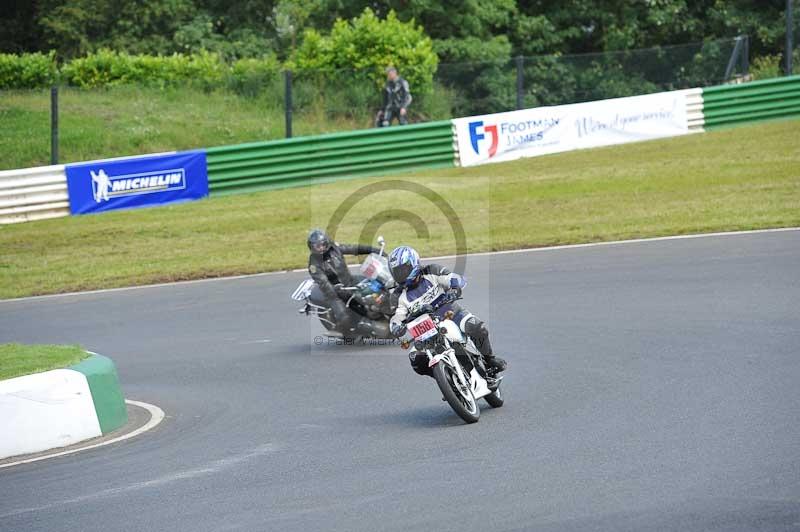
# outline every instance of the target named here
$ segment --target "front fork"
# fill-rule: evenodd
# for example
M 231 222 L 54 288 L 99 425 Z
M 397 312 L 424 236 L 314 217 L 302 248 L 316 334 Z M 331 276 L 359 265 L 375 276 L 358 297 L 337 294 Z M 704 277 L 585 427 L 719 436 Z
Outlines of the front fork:
M 463 370 L 462 366 L 457 360 L 455 351 L 452 347 L 439 354 L 432 354 L 429 349 L 427 352 L 429 359 L 429 368 L 431 368 L 437 364 L 442 363 L 446 364 L 454 369 L 459 382 L 464 388 L 469 390 L 471 387 L 468 379 Z
M 432 354 L 428 349 L 429 365 L 431 368 L 437 364 L 443 363 L 455 369 L 455 373 L 459 381 L 459 385 L 472 394 L 475 399 L 482 397 L 496 390 L 499 386 L 502 376 L 498 377 L 493 377 L 488 375 L 480 357 L 474 357 L 468 354 L 477 375 L 473 382 L 466 374 L 462 365 L 458 360 L 455 350 L 451 347 L 442 353 L 438 354 Z

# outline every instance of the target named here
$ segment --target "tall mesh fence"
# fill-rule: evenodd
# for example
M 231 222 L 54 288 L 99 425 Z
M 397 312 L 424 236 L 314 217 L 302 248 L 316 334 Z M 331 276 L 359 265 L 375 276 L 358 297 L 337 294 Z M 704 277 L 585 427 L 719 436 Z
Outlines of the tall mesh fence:
M 793 20 L 791 25 L 792 33 L 792 73 L 796 75 L 800 73 L 800 0 L 793 0 L 792 4 Z
M 733 53 L 744 54 L 743 43 L 737 51 L 737 39 L 637 50 L 578 55 L 518 57 L 511 61 L 501 63 L 441 64 L 435 78 L 440 86 L 450 88 L 454 93 L 453 110 L 455 116 L 507 111 L 520 107 L 524 108 L 545 105 L 557 105 L 717 84 L 746 73 L 747 64 Z M 732 57 L 735 62 L 733 69 L 727 69 Z
M 272 69 L 257 70 L 253 75 L 223 78 L 214 85 L 199 83 L 149 84 L 120 84 L 98 89 L 81 89 L 64 85 L 60 87 L 59 139 L 61 162 L 228 144 L 286 137 L 290 124 L 292 136 L 308 135 L 374 127 L 382 102 L 383 72 L 379 70 L 306 70 L 291 72 L 291 83 L 277 65 Z M 414 99 L 409 110 L 409 122 L 415 123 L 547 105 L 556 105 L 717 84 L 744 77 L 748 71 L 748 43 L 746 37 L 639 50 L 565 56 L 558 55 L 518 57 L 499 62 L 441 63 L 427 86 L 410 86 Z M 50 163 L 50 98 L 48 89 L 0 92 L 0 170 Z
M 409 110 L 411 121 L 424 121 L 476 114 L 484 114 L 545 105 L 557 105 L 718 84 L 746 75 L 748 68 L 748 39 L 738 38 L 637 50 L 577 55 L 553 55 L 518 57 L 499 62 L 440 63 L 428 88 L 411 87 L 415 100 Z M 373 71 L 338 70 L 322 72 L 294 72 L 293 107 L 298 114 L 310 110 L 335 119 L 352 120 L 365 127 L 374 122 L 374 115 L 381 107 L 381 88 Z

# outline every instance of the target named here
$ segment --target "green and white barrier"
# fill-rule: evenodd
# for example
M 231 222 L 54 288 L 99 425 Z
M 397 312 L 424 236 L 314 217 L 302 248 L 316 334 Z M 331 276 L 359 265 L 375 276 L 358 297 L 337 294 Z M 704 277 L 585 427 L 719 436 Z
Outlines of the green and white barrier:
M 0 433 L 0 459 L 23 454 L 28 454 L 71 445 L 92 438 L 107 434 L 123 426 L 127 421 L 127 412 L 114 363 L 108 358 L 94 353 L 88 358 L 70 367 L 0 381 L 0 417 L 3 429 Z

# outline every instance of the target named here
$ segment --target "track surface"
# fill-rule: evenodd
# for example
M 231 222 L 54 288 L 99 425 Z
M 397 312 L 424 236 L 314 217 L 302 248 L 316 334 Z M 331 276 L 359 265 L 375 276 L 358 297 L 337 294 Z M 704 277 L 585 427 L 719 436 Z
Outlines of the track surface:
M 633 530 L 800 530 L 800 232 L 792 231 L 469 258 L 467 305 L 489 321 L 497 349 L 510 360 L 505 407 L 496 411 L 485 406 L 479 424 L 466 426 L 442 403 L 432 380 L 414 375 L 399 347 L 314 346 L 312 339 L 322 327 L 297 315 L 288 296 L 304 275 L 290 274 L 47 299 L 0 303 L 0 341 L 75 342 L 116 359 L 127 397 L 161 405 L 168 417 L 157 429 L 134 440 L 71 456 L 0 470 L 0 529 L 4 531 L 81 531 L 361 530 Z

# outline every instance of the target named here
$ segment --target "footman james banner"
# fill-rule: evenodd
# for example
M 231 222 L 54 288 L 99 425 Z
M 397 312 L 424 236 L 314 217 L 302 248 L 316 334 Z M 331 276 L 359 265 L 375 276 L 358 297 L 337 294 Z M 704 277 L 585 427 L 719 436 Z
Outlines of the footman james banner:
M 71 214 L 83 214 L 149 206 L 200 199 L 208 195 L 208 180 L 205 150 L 198 150 L 169 154 L 96 161 L 65 166 L 69 195 Z
M 668 92 L 567 105 L 536 108 L 453 120 L 456 130 L 461 166 L 469 166 L 493 162 L 498 162 L 559 152 L 687 134 L 689 130 L 686 111 L 686 91 Z

